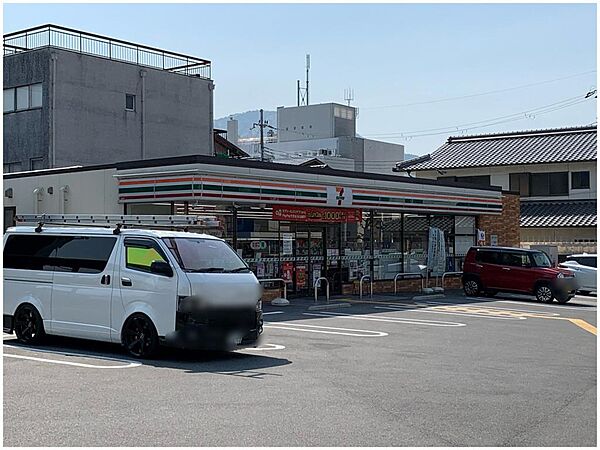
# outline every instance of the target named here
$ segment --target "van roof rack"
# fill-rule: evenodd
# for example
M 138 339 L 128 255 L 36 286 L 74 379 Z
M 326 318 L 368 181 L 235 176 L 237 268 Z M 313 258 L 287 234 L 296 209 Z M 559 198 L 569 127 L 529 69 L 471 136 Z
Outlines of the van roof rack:
M 24 214 L 15 216 L 15 220 L 18 225 L 29 224 L 37 225 L 35 232 L 41 232 L 44 225 L 57 226 L 109 227 L 114 226 L 113 234 L 119 234 L 122 228 L 163 229 L 188 231 L 190 229 L 200 229 L 215 228 L 220 226 L 219 220 L 214 216 L 178 215 L 104 215 L 58 214 Z

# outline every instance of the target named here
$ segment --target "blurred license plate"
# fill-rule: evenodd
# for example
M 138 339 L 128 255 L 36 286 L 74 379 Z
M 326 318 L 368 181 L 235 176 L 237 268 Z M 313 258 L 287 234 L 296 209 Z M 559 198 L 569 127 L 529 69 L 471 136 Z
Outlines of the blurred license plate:
M 239 333 L 232 333 L 229 338 L 231 343 L 235 345 L 237 345 L 241 344 L 243 337 L 243 335 Z

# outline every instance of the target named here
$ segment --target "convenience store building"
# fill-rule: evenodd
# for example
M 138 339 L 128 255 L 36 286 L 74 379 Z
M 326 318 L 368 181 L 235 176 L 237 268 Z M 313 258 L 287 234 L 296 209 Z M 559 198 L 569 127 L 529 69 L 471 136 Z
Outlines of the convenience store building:
M 385 175 L 200 156 L 187 156 L 93 166 L 40 170 L 4 175 L 4 224 L 10 226 L 15 214 L 189 214 L 216 217 L 219 225 L 204 231 L 225 238 L 260 278 L 282 277 L 288 281 L 288 292 L 293 295 L 311 295 L 314 279 L 327 277 L 332 294 L 356 292 L 361 275 L 370 275 L 374 281 L 374 292 L 390 291 L 396 273 L 418 271 L 426 262 L 429 228 L 436 227 L 444 232 L 446 251 L 446 271 L 460 270 L 466 251 L 476 243 L 479 229 L 496 245 L 519 246 L 519 197 L 495 187 L 482 188 L 460 183 L 418 179 L 395 175 Z M 400 289 L 410 289 L 418 286 L 413 280 L 399 282 Z

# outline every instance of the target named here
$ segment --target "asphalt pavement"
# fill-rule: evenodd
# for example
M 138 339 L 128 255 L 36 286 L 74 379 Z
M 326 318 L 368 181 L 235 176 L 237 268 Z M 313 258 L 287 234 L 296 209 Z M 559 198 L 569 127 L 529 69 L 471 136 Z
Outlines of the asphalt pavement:
M 355 298 L 337 299 L 352 306 L 337 309 L 309 310 L 311 302 L 295 301 L 288 307 L 266 306 L 264 339 L 259 348 L 227 353 L 185 352 L 165 349 L 157 360 L 139 362 L 126 356 L 119 346 L 53 337 L 44 345 L 33 348 L 20 345 L 11 337 L 4 337 L 4 446 L 445 446 L 597 446 L 596 297 L 576 297 L 566 305 L 544 305 L 526 297 L 469 298 L 452 294 L 444 297 L 414 301 L 383 296 L 357 303 Z

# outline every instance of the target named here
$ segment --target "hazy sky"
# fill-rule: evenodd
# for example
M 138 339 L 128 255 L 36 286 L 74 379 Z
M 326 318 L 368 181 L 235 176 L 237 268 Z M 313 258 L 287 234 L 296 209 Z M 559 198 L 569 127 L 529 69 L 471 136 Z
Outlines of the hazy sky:
M 216 85 L 214 109 L 216 118 L 237 112 L 261 108 L 267 109 L 296 105 L 296 80 L 304 78 L 305 53 L 311 53 L 311 103 L 343 102 L 344 88 L 353 87 L 355 94 L 353 105 L 359 107 L 358 131 L 361 135 L 405 144 L 405 152 L 421 154 L 433 151 L 452 133 L 447 127 L 468 128 L 468 134 L 523 129 L 585 125 L 596 121 L 596 103 L 594 99 L 567 107 L 566 99 L 583 98 L 596 82 L 596 43 L 596 4 L 511 4 L 497 5 L 475 4 L 383 4 L 377 5 L 343 4 L 94 4 L 8 4 L 4 3 L 4 33 L 46 23 L 53 23 L 209 59 L 213 64 L 213 78 Z M 544 108 L 526 119 L 524 112 L 547 106 L 562 108 L 542 115 Z M 496 91 L 502 92 L 432 103 L 422 102 Z M 569 78 L 519 89 L 506 89 L 565 77 Z M 419 131 L 413 139 L 403 139 L 398 133 Z M 497 123 L 489 127 L 474 128 L 489 123 Z M 521 120 L 498 123 L 515 117 Z

